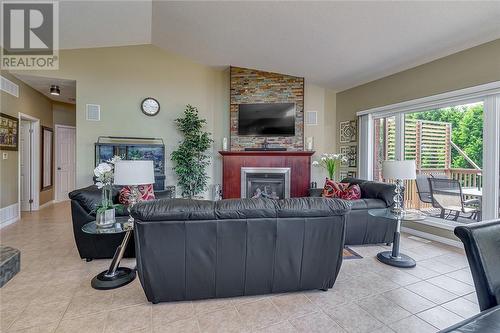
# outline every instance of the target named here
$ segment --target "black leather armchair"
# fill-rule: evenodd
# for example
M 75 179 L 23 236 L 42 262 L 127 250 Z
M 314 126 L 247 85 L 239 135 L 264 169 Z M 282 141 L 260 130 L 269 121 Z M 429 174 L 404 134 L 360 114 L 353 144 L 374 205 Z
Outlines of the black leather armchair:
M 81 229 L 84 224 L 95 220 L 95 215 L 94 211 L 96 207 L 101 201 L 102 191 L 94 185 L 84 188 L 75 190 L 68 194 L 71 201 L 71 207 L 73 230 L 76 243 L 79 254 L 82 259 L 90 260 L 95 259 L 108 259 L 112 258 L 118 246 L 123 240 L 124 234 L 113 234 L 93 235 L 85 233 Z M 124 255 L 126 257 L 135 257 L 134 242 L 133 237 L 131 238 Z M 158 199 L 169 197 L 171 196 L 171 192 L 167 190 L 163 191 L 155 191 L 155 197 Z M 114 187 L 112 194 L 113 202 L 118 204 L 118 195 L 121 187 Z
M 341 200 L 318 198 L 295 198 L 282 200 L 256 199 L 235 199 L 216 201 L 177 199 L 138 203 L 132 210 L 132 216 L 136 219 L 134 228 L 138 275 L 148 300 L 153 303 L 172 301 L 277 293 L 313 289 L 327 289 L 332 287 L 341 268 L 346 216 L 350 209 L 349 204 Z
M 462 226 L 455 228 L 455 233 L 463 242 L 472 274 L 480 308 L 482 312 L 475 316 L 442 331 L 442 333 L 474 332 L 483 333 L 496 333 L 500 332 L 500 226 L 500 220 L 495 221 L 475 223 L 466 226 Z

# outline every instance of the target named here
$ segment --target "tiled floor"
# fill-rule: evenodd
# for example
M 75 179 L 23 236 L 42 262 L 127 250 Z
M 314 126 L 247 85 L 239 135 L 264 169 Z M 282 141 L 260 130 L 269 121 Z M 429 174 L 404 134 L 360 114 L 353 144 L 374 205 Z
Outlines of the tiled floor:
M 402 249 L 418 261 L 417 268 L 406 270 L 393 268 L 379 263 L 373 256 L 385 247 L 379 246 L 353 247 L 364 258 L 344 261 L 339 277 L 333 289 L 327 292 L 318 291 L 258 297 L 249 297 L 151 305 L 146 300 L 138 280 L 125 287 L 111 291 L 97 291 L 90 288 L 90 279 L 108 266 L 110 260 L 97 260 L 87 263 L 79 259 L 74 242 L 68 202 L 54 205 L 32 214 L 24 214 L 22 221 L 6 227 L 0 231 L 0 243 L 21 249 L 22 271 L 0 290 L 1 332 L 256 332 L 379 332 L 423 333 L 435 332 L 479 311 L 470 274 L 465 256 L 459 249 L 405 235 L 402 241 Z M 133 267 L 133 260 L 127 259 L 122 264 Z

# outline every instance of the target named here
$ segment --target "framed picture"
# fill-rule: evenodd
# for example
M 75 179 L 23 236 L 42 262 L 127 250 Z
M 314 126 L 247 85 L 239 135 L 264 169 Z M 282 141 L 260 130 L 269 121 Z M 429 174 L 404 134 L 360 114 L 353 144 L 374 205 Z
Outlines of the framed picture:
M 0 113 L 0 150 L 9 150 L 18 151 L 18 144 L 19 122 L 18 118 L 2 113 Z
M 344 167 L 350 167 L 354 168 L 357 167 L 357 146 L 340 146 L 340 154 L 347 158 L 347 161 L 341 161 L 341 166 Z
M 340 143 L 345 143 L 356 142 L 357 140 L 357 120 L 351 120 L 349 121 L 344 121 L 340 122 L 340 127 L 339 131 L 340 135 Z
M 347 177 L 354 178 L 358 177 L 357 176 L 357 172 L 355 171 L 347 171 Z
M 339 173 L 339 180 L 342 180 L 348 177 L 348 171 L 346 170 L 340 170 Z
M 42 126 L 41 137 L 42 152 L 41 155 L 41 191 L 46 190 L 52 188 L 53 182 L 52 176 L 53 170 L 53 129 L 48 127 Z

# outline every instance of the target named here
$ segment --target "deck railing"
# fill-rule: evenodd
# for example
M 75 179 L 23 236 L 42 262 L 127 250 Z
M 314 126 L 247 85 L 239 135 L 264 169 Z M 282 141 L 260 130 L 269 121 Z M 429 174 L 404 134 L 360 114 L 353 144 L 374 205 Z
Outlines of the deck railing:
M 418 172 L 421 174 L 434 175 L 443 175 L 449 178 L 459 180 L 463 188 L 464 187 L 473 187 L 482 188 L 482 170 L 470 169 L 422 169 Z M 405 182 L 405 207 L 409 209 L 422 209 L 431 208 L 432 205 L 421 202 L 419 198 L 416 183 L 414 180 Z

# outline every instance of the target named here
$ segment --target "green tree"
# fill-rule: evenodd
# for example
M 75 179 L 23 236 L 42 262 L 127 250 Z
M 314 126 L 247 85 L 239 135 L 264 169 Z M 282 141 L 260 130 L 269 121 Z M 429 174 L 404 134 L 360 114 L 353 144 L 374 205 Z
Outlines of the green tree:
M 187 105 L 182 118 L 175 119 L 176 126 L 185 138 L 180 143 L 178 149 L 172 152 L 171 159 L 174 163 L 173 169 L 176 173 L 178 177 L 178 183 L 182 190 L 182 197 L 191 198 L 203 192 L 206 188 L 209 177 L 206 172 L 206 168 L 210 163 L 210 156 L 206 153 L 213 141 L 210 137 L 210 133 L 204 131 L 203 128 L 206 124 L 206 120 L 199 117 L 197 108 L 190 105 Z

